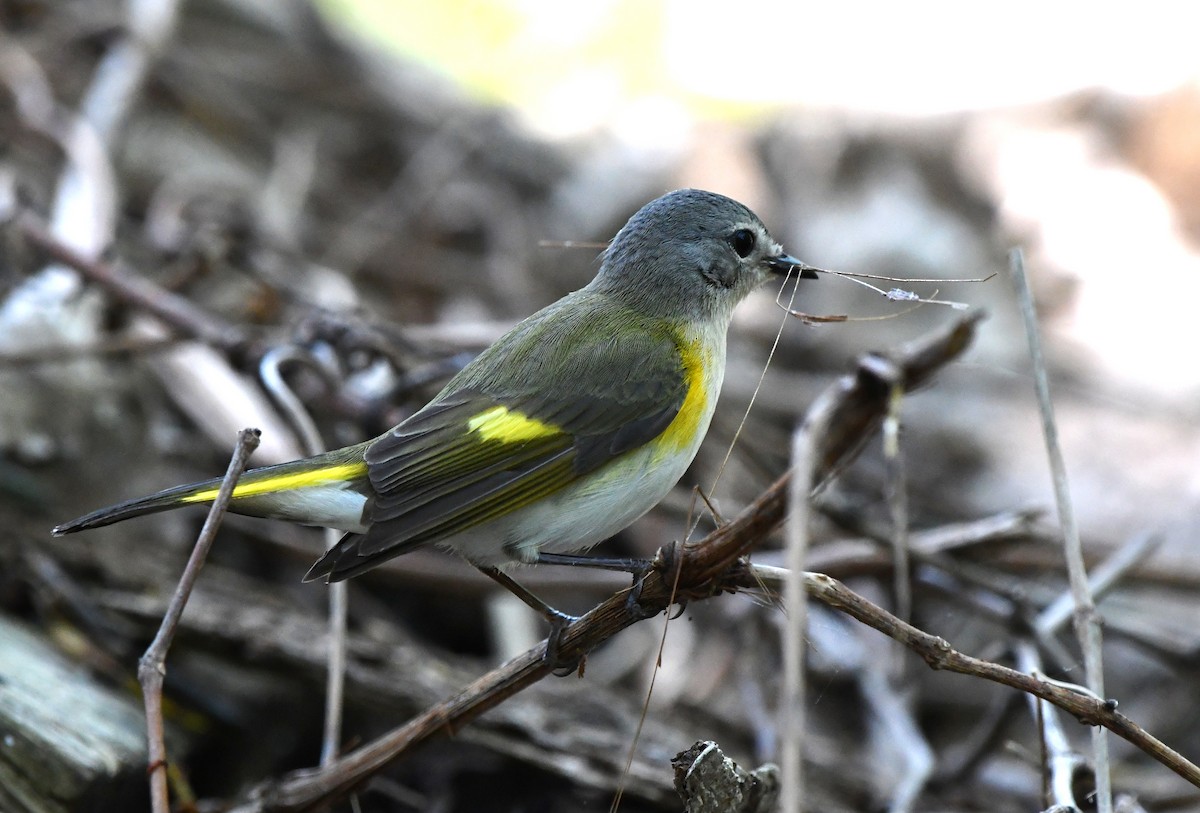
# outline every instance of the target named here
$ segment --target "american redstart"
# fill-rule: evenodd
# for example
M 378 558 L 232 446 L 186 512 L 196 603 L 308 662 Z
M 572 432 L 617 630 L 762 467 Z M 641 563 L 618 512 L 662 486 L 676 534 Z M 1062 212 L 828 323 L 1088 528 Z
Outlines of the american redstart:
M 526 318 L 465 366 L 428 404 L 388 432 L 369 441 L 297 461 L 249 470 L 236 485 L 230 511 L 340 529 L 347 534 L 308 571 L 305 580 L 341 581 L 421 546 L 436 544 L 453 550 L 495 577 L 503 565 L 565 559 L 621 531 L 659 502 L 687 470 L 706 434 L 721 387 L 726 361 L 726 335 L 734 307 L 770 276 L 794 272 L 815 279 L 815 270 L 784 253 L 755 213 L 727 196 L 686 188 L 651 201 L 630 218 L 605 251 L 599 271 L 591 283 Z M 221 480 L 211 479 L 101 509 L 56 527 L 52 533 L 62 535 L 184 505 L 207 504 L 215 498 Z

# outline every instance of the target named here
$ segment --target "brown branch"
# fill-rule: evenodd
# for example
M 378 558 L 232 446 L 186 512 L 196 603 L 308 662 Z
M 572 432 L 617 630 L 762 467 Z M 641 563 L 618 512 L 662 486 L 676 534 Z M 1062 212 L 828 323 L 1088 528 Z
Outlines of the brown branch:
M 674 560 L 651 571 L 642 582 L 636 606 L 631 605 L 625 592 L 609 598 L 565 630 L 558 644 L 562 659 L 581 658 L 628 626 L 667 610 L 676 595 L 671 582 L 678 577 L 677 597 L 698 600 L 737 589 L 751 575 L 747 564 L 739 560 L 783 521 L 790 476 L 785 474 L 737 517 L 694 544 L 674 548 L 666 557 Z M 298 771 L 254 788 L 248 802 L 235 809 L 240 813 L 317 810 L 344 796 L 409 749 L 435 736 L 452 732 L 550 673 L 552 667 L 544 662 L 545 643 L 480 677 L 455 696 L 432 707 L 400 727 L 323 768 Z M 883 367 L 901 376 L 905 387 L 917 387 L 966 349 L 982 314 L 967 315 L 938 332 L 888 354 L 887 364 L 879 364 L 880 356 L 865 356 L 856 372 L 837 381 L 820 399 L 821 408 L 827 410 L 829 430 L 821 440 L 814 481 L 819 482 L 848 461 L 885 415 L 893 381 L 880 379 L 877 370 Z

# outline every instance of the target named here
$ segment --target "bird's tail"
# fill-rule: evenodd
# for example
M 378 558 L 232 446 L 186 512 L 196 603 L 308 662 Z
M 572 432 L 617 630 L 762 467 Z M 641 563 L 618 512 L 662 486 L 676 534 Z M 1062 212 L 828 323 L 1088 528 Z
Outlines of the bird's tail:
M 250 470 L 241 476 L 233 492 L 232 511 L 258 516 L 273 517 L 312 524 L 354 528 L 361 520 L 362 491 L 358 486 L 366 480 L 366 465 L 362 457 L 366 443 L 312 458 Z M 215 501 L 223 478 L 214 478 L 200 482 L 180 486 L 97 510 L 52 528 L 53 535 L 59 536 L 108 525 L 131 518 L 190 505 L 205 505 Z
M 206 504 L 214 499 L 221 482 L 221 477 L 197 483 L 174 487 L 149 496 L 128 500 L 109 507 L 102 508 L 54 527 L 52 531 L 53 535 L 59 536 L 108 525 L 138 516 L 159 512 L 191 504 Z

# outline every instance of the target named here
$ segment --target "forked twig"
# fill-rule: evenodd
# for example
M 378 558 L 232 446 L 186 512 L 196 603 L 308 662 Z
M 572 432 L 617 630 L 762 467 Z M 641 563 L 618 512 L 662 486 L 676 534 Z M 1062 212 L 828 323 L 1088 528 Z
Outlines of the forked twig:
M 1038 697 L 1069 713 L 1082 723 L 1105 728 L 1134 745 L 1200 789 L 1200 767 L 1190 761 L 1117 711 L 1117 703 L 1036 675 L 1026 674 L 1002 665 L 970 656 L 957 651 L 944 639 L 914 627 L 850 590 L 837 580 L 821 573 L 805 573 L 805 583 L 811 597 L 850 616 L 898 641 L 921 656 L 931 668 L 982 678 Z M 782 569 L 755 567 L 743 577 L 745 588 L 760 587 L 764 582 L 780 584 L 784 577 Z
M 249 456 L 259 444 L 260 432 L 256 429 L 244 429 L 239 433 L 238 442 L 217 496 L 212 505 L 155 637 L 138 663 L 138 678 L 141 685 L 147 720 L 148 754 L 148 770 L 153 813 L 170 813 L 167 777 L 167 757 L 164 740 L 164 728 L 162 708 L 162 688 L 165 675 L 165 661 L 181 616 L 209 552 L 238 480 L 245 468 Z

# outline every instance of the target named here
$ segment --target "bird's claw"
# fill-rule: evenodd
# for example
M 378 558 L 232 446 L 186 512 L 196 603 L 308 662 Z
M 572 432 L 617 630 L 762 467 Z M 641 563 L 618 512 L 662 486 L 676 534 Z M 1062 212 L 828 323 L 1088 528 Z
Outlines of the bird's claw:
M 572 659 L 564 659 L 561 649 L 562 635 L 579 618 L 557 610 L 550 609 L 546 616 L 550 628 L 542 661 L 549 666 L 555 676 L 563 677 L 577 672 L 581 673 L 586 656 L 578 656 Z

